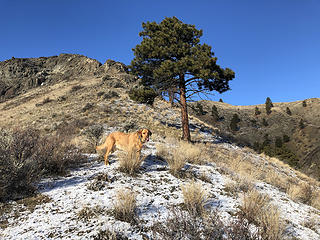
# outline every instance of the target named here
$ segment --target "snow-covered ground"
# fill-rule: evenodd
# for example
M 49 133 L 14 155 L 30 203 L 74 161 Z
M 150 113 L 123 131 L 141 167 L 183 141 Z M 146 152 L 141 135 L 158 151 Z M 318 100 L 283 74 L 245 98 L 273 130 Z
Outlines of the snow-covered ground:
M 181 185 L 191 180 L 187 178 L 176 178 L 169 173 L 167 164 L 156 157 L 156 143 L 166 144 L 165 140 L 158 137 L 159 142 L 149 141 L 145 146 L 142 152 L 146 158 L 142 164 L 141 171 L 135 178 L 122 173 L 118 169 L 117 152 L 111 155 L 111 165 L 105 167 L 102 161 L 97 162 L 97 154 L 88 155 L 89 161 L 86 165 L 71 171 L 69 175 L 65 177 L 43 179 L 39 186 L 40 192 L 52 200 L 36 206 L 33 212 L 13 202 L 13 209 L 20 209 L 21 213 L 17 216 L 10 214 L 1 217 L 8 220 L 7 227 L 1 230 L 0 239 L 93 239 L 99 232 L 107 229 L 123 233 L 130 239 L 144 239 L 151 234 L 147 232 L 142 234 L 139 229 L 125 222 L 116 220 L 110 213 L 114 205 L 115 196 L 119 189 L 128 188 L 137 194 L 137 214 L 142 223 L 149 227 L 156 221 L 164 220 L 169 215 L 170 207 L 183 203 L 183 197 L 181 189 Z M 285 239 L 315 240 L 320 239 L 319 221 L 320 217 L 319 211 L 309 206 L 292 201 L 287 195 L 273 186 L 263 182 L 257 182 L 256 187 L 258 191 L 268 194 L 272 198 L 272 203 L 280 209 L 282 218 L 286 221 Z M 237 212 L 242 200 L 227 193 L 224 189 L 227 181 L 230 181 L 229 176 L 219 173 L 214 162 L 202 165 L 187 164 L 186 168 L 195 175 L 206 174 L 207 181 L 198 180 L 209 195 L 208 208 L 217 209 L 225 219 L 231 218 L 230 213 Z M 87 220 L 81 219 L 80 212 L 86 208 L 95 209 L 94 216 Z M 98 175 L 107 175 L 109 180 L 98 182 L 104 186 L 97 190 L 91 190 L 96 180 Z M 199 132 L 212 144 L 221 144 L 218 140 L 207 132 Z M 241 150 L 237 147 L 223 142 L 224 147 L 237 151 Z M 315 221 L 312 229 L 305 226 L 309 221 Z M 261 156 L 257 156 L 256 160 L 261 162 Z

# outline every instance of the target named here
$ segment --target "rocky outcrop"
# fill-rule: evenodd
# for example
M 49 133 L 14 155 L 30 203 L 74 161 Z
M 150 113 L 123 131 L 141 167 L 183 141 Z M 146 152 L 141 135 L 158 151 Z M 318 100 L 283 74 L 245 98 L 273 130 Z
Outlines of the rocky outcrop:
M 60 54 L 59 56 L 32 58 L 14 58 L 1 62 L 0 63 L 0 99 L 6 99 L 14 96 L 25 90 L 45 84 L 53 84 L 57 82 L 76 78 L 95 77 L 103 77 L 105 80 L 116 79 L 127 83 L 135 81 L 135 77 L 129 75 L 126 65 L 112 60 L 108 60 L 103 65 L 98 61 L 79 54 Z

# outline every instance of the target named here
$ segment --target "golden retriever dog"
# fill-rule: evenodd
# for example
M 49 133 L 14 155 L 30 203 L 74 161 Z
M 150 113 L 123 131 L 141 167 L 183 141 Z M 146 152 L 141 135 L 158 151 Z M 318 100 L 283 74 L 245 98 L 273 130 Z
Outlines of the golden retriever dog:
M 112 153 L 115 149 L 115 147 L 121 150 L 127 151 L 128 153 L 132 151 L 136 151 L 137 153 L 137 157 L 140 158 L 141 149 L 142 149 L 144 143 L 150 140 L 149 139 L 149 138 L 152 134 L 150 130 L 146 129 L 142 129 L 138 131 L 133 133 L 114 132 L 109 134 L 106 139 L 104 143 L 101 145 L 96 147 L 96 150 L 101 150 L 106 149 L 106 152 L 104 156 L 105 165 L 108 165 L 109 163 L 108 157 L 110 153 Z

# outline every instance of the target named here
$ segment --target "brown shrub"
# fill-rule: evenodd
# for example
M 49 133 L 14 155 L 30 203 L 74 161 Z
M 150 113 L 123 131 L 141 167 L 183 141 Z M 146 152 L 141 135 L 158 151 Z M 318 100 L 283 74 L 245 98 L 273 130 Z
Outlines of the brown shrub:
M 247 220 L 245 219 L 237 218 L 229 224 L 225 224 L 220 218 L 218 212 L 212 212 L 206 216 L 193 215 L 188 212 L 183 211 L 179 208 L 173 207 L 170 211 L 169 215 L 164 222 L 156 222 L 151 228 L 152 235 L 153 239 L 171 240 L 172 239 L 222 239 L 237 240 L 241 239 L 252 240 L 260 239 L 258 235 L 251 230 Z
M 161 159 L 165 160 L 168 164 L 170 173 L 176 176 L 179 176 L 179 174 L 186 163 L 186 159 L 184 155 L 176 148 L 173 148 L 169 147 L 169 148 L 163 144 L 159 144 L 157 145 L 156 146 L 157 152 L 157 156 Z
M 77 215 L 79 219 L 84 221 L 88 221 L 93 218 L 98 218 L 96 217 L 100 216 L 98 215 L 103 213 L 103 209 L 99 206 L 89 207 L 91 206 L 84 206 L 77 214 Z
M 86 159 L 72 146 L 63 142 L 63 139 L 53 136 L 49 137 L 41 136 L 39 131 L 32 129 L 21 130 L 19 129 L 6 130 L 2 129 L 0 133 L 0 201 L 4 201 L 10 199 L 18 199 L 28 195 L 33 194 L 36 190 L 35 184 L 43 175 L 60 174 L 64 174 L 68 168 L 78 164 Z

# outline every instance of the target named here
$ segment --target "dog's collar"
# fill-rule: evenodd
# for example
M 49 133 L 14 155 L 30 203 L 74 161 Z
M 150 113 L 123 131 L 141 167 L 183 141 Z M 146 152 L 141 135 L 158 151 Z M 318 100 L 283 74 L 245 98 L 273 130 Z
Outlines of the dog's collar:
M 142 141 L 142 139 L 139 133 L 138 134 L 138 138 L 141 143 L 145 143 Z

